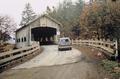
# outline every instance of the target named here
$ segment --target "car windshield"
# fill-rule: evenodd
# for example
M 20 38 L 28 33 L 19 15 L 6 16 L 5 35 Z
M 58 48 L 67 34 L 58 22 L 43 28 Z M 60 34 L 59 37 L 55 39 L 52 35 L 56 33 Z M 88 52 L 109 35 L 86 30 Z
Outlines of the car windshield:
M 65 42 L 69 42 L 69 40 L 67 39 L 65 39 Z
M 60 45 L 69 45 L 70 43 L 70 39 L 68 38 L 61 38 L 59 42 Z

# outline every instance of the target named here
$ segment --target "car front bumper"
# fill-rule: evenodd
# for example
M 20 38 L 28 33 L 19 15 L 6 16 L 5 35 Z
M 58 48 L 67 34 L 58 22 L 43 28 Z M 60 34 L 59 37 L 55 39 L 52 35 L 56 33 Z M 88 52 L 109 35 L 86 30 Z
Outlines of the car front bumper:
M 58 50 L 71 50 L 72 48 L 72 46 L 58 46 Z

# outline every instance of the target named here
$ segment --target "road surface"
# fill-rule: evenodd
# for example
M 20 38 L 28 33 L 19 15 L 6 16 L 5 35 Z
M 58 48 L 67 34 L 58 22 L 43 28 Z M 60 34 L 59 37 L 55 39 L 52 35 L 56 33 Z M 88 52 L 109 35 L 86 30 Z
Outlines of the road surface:
M 42 46 L 43 48 L 44 49 L 42 53 L 29 61 L 14 68 L 13 69 L 28 68 L 38 67 L 43 66 L 48 66 L 59 65 L 71 63 L 79 61 L 81 59 L 80 55 L 81 57 L 81 52 L 78 50 L 74 48 L 72 50 L 64 51 L 58 51 L 58 46 L 56 45 L 51 45 L 47 46 Z
M 90 62 L 83 56 L 82 56 L 81 52 L 76 49 L 74 49 L 71 51 L 66 51 L 58 52 L 57 49 L 57 45 L 54 45 L 50 46 L 43 46 L 44 50 L 42 54 L 41 54 L 29 61 L 25 63 L 11 69 L 0 74 L 0 79 L 103 79 L 100 74 L 98 70 L 95 65 L 91 62 Z

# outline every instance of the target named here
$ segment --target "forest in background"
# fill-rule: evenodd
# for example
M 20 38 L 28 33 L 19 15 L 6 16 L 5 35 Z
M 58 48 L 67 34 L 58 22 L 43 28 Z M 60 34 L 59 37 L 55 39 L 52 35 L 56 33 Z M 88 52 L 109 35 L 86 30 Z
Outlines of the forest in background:
M 118 0 L 96 0 L 94 1 L 92 0 L 88 3 L 84 3 L 84 1 L 82 0 L 78 0 L 78 1 L 73 3 L 71 0 L 64 0 L 64 2 L 59 4 L 59 5 L 56 9 L 54 6 L 51 10 L 48 5 L 46 12 L 47 12 L 47 14 L 61 22 L 63 24 L 63 28 L 61 28 L 62 34 L 62 35 L 71 37 L 72 38 L 90 39 L 100 39 L 102 38 L 107 39 L 111 39 L 111 40 L 115 39 L 120 38 L 120 32 L 119 34 L 120 28 L 119 29 L 120 25 L 120 1 Z

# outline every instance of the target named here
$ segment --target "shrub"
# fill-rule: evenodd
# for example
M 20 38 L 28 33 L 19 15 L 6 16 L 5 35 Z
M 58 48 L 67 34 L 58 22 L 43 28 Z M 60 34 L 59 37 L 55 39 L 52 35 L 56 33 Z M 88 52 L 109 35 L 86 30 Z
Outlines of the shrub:
M 119 79 L 120 77 L 120 63 L 115 62 L 117 61 L 104 60 L 102 61 L 102 65 L 106 71 L 107 71 L 112 75 L 113 79 Z

